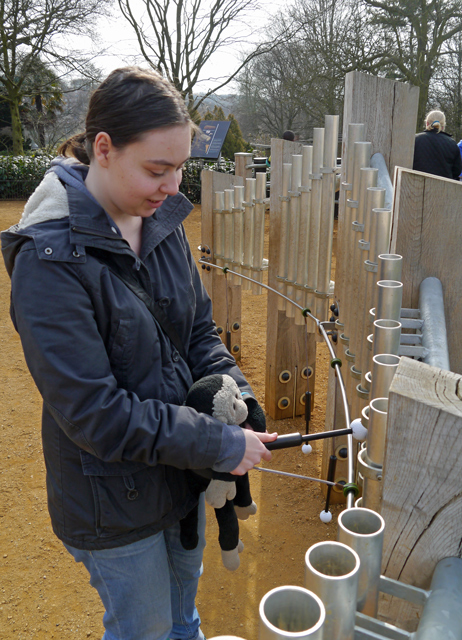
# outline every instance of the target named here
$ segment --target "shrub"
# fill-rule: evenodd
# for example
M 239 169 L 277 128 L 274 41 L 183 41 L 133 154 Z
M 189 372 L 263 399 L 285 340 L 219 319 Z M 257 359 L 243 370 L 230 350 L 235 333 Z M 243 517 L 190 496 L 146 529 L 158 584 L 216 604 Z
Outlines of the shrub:
M 53 157 L 40 153 L 34 153 L 30 155 L 20 156 L 0 156 L 0 199 L 23 199 L 28 198 L 41 181 Z
M 41 181 L 54 156 L 37 153 L 23 156 L 0 156 L 0 199 L 24 199 L 28 198 Z M 194 203 L 200 203 L 201 189 L 201 183 L 200 178 L 202 169 L 211 169 L 224 173 L 234 173 L 234 162 L 223 160 L 216 162 L 204 162 L 193 159 L 186 163 L 183 172 L 183 180 L 179 190 L 184 194 Z

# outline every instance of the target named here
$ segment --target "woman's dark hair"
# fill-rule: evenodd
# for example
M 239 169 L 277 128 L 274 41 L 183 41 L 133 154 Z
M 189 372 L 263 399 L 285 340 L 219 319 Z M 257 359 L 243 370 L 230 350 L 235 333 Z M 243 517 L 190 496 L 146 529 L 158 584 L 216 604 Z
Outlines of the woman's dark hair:
M 58 153 L 65 156 L 72 156 L 84 164 L 89 164 L 92 156 L 92 145 L 99 131 L 108 133 L 115 148 L 122 148 L 128 144 L 137 141 L 146 131 L 178 125 L 192 124 L 187 108 L 181 95 L 171 83 L 155 71 L 142 69 L 138 67 L 125 67 L 113 71 L 93 93 L 90 99 L 87 116 L 85 133 L 75 135 L 59 146 Z

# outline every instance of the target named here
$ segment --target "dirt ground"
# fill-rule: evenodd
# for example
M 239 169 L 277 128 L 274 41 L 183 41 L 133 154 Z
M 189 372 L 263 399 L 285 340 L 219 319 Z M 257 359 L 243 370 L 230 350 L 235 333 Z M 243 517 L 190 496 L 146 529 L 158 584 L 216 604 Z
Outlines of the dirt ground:
M 2 260 L 0 270 L 0 398 L 0 496 L 0 640 L 101 638 L 103 608 L 95 591 L 90 587 L 85 569 L 76 564 L 52 532 L 46 505 L 45 474 L 40 436 L 41 400 L 25 365 L 20 342 L 9 318 L 9 281 Z M 313 543 L 336 537 L 336 516 L 343 507 L 333 506 L 334 518 L 329 525 L 321 524 L 319 516 L 325 502 L 318 483 L 253 471 L 250 475 L 253 498 L 259 507 L 256 516 L 240 524 L 241 537 L 245 546 L 239 569 L 232 574 L 222 566 L 213 511 L 209 511 L 204 569 L 197 600 L 206 637 L 228 634 L 251 640 L 258 639 L 258 606 L 262 596 L 277 585 L 303 585 L 304 553 Z M 266 295 L 256 296 L 246 290 L 243 294 L 242 368 L 262 405 L 264 398 Z M 307 457 L 298 449 L 276 451 L 266 467 L 298 474 L 320 477 L 322 441 L 317 442 Z M 329 358 L 325 345 L 318 345 L 315 403 L 310 430 L 323 431 Z M 3 201 L 0 205 L 0 228 L 4 230 L 19 220 L 24 203 Z M 197 206 L 185 224 L 193 251 L 200 243 L 200 210 Z M 268 418 L 268 430 L 281 433 L 304 432 L 304 421 L 299 419 L 274 422 Z

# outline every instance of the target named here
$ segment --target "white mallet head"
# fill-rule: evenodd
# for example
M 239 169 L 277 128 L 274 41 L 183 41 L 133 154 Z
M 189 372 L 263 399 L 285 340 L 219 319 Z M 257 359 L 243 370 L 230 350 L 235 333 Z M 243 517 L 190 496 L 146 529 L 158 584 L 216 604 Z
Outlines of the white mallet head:
M 302 447 L 302 451 L 304 454 L 308 454 L 312 452 L 312 446 L 309 444 L 303 444 Z
M 328 523 L 332 520 L 332 513 L 329 511 L 322 510 L 320 514 L 320 519 L 322 522 L 327 524 Z
M 367 434 L 367 429 L 363 425 L 360 418 L 356 418 L 356 419 L 352 421 L 350 426 L 354 432 L 352 434 L 353 438 L 359 441 L 363 441 L 366 440 Z

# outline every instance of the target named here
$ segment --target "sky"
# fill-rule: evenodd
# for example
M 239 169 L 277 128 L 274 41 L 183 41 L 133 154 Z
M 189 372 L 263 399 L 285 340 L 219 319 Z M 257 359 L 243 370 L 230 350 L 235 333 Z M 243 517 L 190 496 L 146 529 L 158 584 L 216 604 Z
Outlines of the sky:
M 106 74 L 119 66 L 131 64 L 139 64 L 143 66 L 144 60 L 139 53 L 139 47 L 131 26 L 121 14 L 119 9 L 118 17 L 99 19 L 98 30 L 101 41 L 100 46 L 104 47 L 105 54 L 97 57 L 94 61 L 95 66 L 99 68 Z M 203 78 L 215 78 L 219 76 L 229 75 L 238 67 L 239 57 L 239 49 L 244 48 L 240 44 L 239 47 L 225 48 L 215 53 L 212 59 L 204 69 Z M 265 23 L 271 12 L 275 13 L 282 4 L 282 0 L 262 0 L 263 8 L 259 11 L 253 12 L 249 21 L 249 25 L 257 24 L 261 26 Z M 218 82 L 205 81 L 196 85 L 196 91 L 204 91 L 218 85 Z M 142 0 L 131 0 L 137 3 L 140 9 L 143 5 Z M 225 86 L 219 93 L 225 93 L 229 90 Z M 250 42 L 247 47 L 252 48 Z

